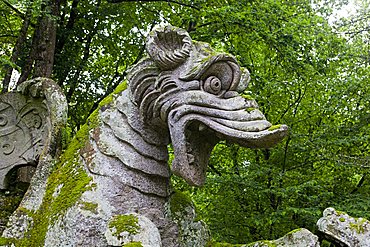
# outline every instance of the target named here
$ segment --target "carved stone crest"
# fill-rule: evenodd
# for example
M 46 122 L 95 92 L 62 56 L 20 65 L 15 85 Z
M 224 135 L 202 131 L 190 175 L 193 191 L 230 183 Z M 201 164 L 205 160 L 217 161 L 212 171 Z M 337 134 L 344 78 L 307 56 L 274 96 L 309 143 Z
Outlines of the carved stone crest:
M 21 166 L 30 165 L 35 166 L 44 147 L 44 144 L 47 137 L 48 127 L 48 112 L 45 103 L 43 103 L 42 99 L 36 99 L 23 95 L 20 93 L 11 92 L 0 96 L 0 189 L 5 189 L 7 186 L 7 175 L 11 170 Z

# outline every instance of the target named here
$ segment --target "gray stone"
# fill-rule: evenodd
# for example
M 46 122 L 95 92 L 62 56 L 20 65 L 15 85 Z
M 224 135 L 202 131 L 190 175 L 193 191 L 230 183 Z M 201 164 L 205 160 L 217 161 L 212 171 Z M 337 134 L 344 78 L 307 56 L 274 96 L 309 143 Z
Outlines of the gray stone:
M 333 208 L 326 208 L 323 213 L 323 217 L 317 222 L 318 230 L 323 233 L 324 237 L 340 246 L 357 247 L 364 247 L 370 246 L 370 223 L 367 219 L 361 218 L 354 218 L 343 212 L 337 211 Z
M 271 241 L 260 241 L 247 245 L 249 247 L 268 247 L 272 246 L 277 247 L 319 247 L 320 245 L 318 239 L 318 237 L 306 229 L 302 228 L 303 229 L 298 229 L 290 232 L 281 238 Z
M 270 147 L 280 141 L 288 133 L 285 125 L 271 127 L 254 100 L 241 97 L 238 93 L 245 89 L 249 80 L 249 72 L 245 69 L 240 68 L 236 60 L 230 55 L 212 50 L 208 44 L 193 41 L 185 30 L 169 26 L 156 28 L 150 35 L 147 42 L 147 55 L 129 71 L 127 78 L 128 87 L 125 91 L 124 83 L 100 105 L 77 134 L 75 138 L 62 156 L 60 162 L 54 162 L 56 168 L 42 182 L 45 193 L 36 193 L 39 197 L 39 201 L 25 200 L 26 209 L 32 210 L 32 216 L 43 223 L 33 227 L 45 227 L 34 232 L 44 232 L 43 241 L 44 246 L 91 246 L 120 245 L 129 241 L 139 242 L 144 246 L 180 247 L 185 246 L 204 246 L 210 238 L 208 229 L 203 222 L 196 220 L 194 207 L 190 204 L 179 206 L 185 210 L 170 211 L 173 194 L 169 180 L 171 173 L 181 176 L 191 185 L 202 185 L 205 180 L 209 156 L 215 144 L 221 140 L 227 140 L 248 147 Z M 134 232 L 127 232 L 127 222 L 113 220 L 124 215 L 135 215 L 140 227 Z M 170 172 L 167 147 L 172 142 L 175 157 Z M 10 224 L 6 237 L 22 238 Z M 29 241 L 36 237 L 28 226 Z M 32 94 L 37 95 L 38 90 L 29 90 Z M 117 223 L 117 227 L 112 227 L 112 220 Z M 37 187 L 37 183 L 30 186 Z

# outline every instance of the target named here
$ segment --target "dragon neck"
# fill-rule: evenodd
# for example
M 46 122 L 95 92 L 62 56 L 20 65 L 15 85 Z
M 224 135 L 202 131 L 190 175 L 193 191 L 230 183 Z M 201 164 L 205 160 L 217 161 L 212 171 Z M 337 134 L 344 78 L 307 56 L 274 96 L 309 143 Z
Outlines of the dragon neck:
M 108 106 L 101 109 L 99 113 L 101 121 L 101 125 L 93 136 L 92 149 L 95 150 L 95 160 L 94 165 L 89 168 L 90 172 L 98 179 L 103 186 L 100 186 L 109 193 L 107 197 L 113 207 L 122 211 L 126 209 L 134 210 L 133 208 L 138 210 L 149 207 L 162 207 L 169 195 L 169 180 L 170 174 L 168 164 L 168 153 L 167 148 L 169 136 L 167 132 L 161 132 L 144 123 L 138 114 L 138 110 L 135 105 L 130 101 L 128 89 L 119 96 Z M 112 193 L 117 194 L 112 197 Z

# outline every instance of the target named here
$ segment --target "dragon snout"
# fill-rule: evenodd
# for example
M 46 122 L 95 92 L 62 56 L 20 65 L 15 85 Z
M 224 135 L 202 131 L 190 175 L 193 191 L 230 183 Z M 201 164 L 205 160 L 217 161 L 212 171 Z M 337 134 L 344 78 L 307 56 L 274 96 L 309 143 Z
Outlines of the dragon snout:
M 269 148 L 283 139 L 287 132 L 287 127 L 282 125 L 275 129 L 270 129 L 271 123 L 266 120 L 264 116 L 258 109 L 257 103 L 253 100 L 247 100 L 239 96 L 226 99 L 211 96 L 200 91 L 197 92 L 194 91 L 186 93 L 191 95 L 183 96 L 183 101 L 178 99 L 181 103 L 177 102 L 174 108 L 169 111 L 168 121 L 175 157 L 172 166 L 173 173 L 184 178 L 189 184 L 199 186 L 203 184 L 205 180 L 209 157 L 214 146 L 221 140 L 227 140 L 251 148 Z

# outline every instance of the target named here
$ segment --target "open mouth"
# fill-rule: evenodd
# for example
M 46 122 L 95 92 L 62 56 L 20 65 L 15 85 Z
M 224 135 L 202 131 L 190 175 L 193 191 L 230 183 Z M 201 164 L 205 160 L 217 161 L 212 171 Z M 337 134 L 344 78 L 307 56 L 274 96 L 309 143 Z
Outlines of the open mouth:
M 227 140 L 249 148 L 269 148 L 283 139 L 287 132 L 287 126 L 282 125 L 270 130 L 271 124 L 264 117 L 258 109 L 248 112 L 241 110 L 226 111 L 221 109 L 208 108 L 197 106 L 184 105 L 172 110 L 169 115 L 168 120 L 175 157 L 172 164 L 172 172 L 177 175 L 183 178 L 191 185 L 200 186 L 204 184 L 206 176 L 206 172 L 209 158 L 214 146 L 221 140 Z

